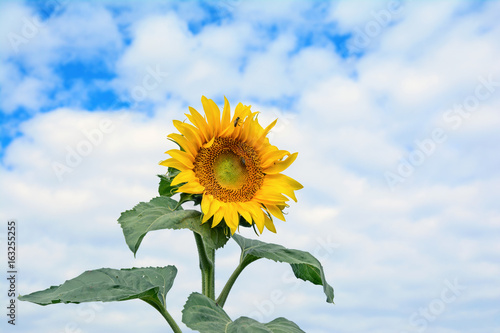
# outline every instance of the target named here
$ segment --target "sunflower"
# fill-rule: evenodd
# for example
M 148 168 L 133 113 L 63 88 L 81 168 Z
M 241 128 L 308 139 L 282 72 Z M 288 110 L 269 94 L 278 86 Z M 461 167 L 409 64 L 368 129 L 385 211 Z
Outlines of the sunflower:
M 203 215 L 202 224 L 212 219 L 212 227 L 217 226 L 223 219 L 233 235 L 239 225 L 240 217 L 250 224 L 255 224 L 261 234 L 265 226 L 269 231 L 276 232 L 272 216 L 284 221 L 283 209 L 289 206 L 285 203 L 290 199 L 297 201 L 294 191 L 303 188 L 299 182 L 281 173 L 293 163 L 298 153 L 291 153 L 270 144 L 266 134 L 276 125 L 277 119 L 263 129 L 257 118 L 258 112 L 251 112 L 251 107 L 238 103 L 231 118 L 229 102 L 225 99 L 222 115 L 214 101 L 203 96 L 201 100 L 205 113 L 205 117 L 193 108 L 189 107 L 190 113 L 185 114 L 192 124 L 174 120 L 173 124 L 180 133 L 171 134 L 167 136 L 182 148 L 166 151 L 172 157 L 159 163 L 180 171 L 172 181 L 171 186 L 181 185 L 176 192 L 202 195 L 201 206 Z

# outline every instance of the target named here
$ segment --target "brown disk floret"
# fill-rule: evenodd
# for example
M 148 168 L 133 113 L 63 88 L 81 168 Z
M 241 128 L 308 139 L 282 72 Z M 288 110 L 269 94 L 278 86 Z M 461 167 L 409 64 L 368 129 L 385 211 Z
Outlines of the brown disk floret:
M 220 137 L 215 139 L 213 144 L 207 148 L 200 148 L 194 162 L 194 166 L 193 170 L 201 185 L 205 187 L 205 192 L 212 195 L 217 199 L 223 202 L 243 202 L 250 201 L 263 184 L 264 174 L 261 166 L 261 162 L 255 150 L 244 142 L 240 142 L 232 138 L 224 138 Z M 217 158 L 224 154 L 233 154 L 237 156 L 246 171 L 243 184 L 238 188 L 229 188 L 224 186 L 217 181 L 214 168 Z

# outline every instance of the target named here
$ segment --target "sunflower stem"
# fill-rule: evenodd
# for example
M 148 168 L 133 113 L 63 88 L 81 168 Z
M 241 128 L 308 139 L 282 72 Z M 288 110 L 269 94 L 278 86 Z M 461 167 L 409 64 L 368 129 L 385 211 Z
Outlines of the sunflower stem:
M 182 333 L 182 332 L 180 328 L 172 317 L 167 310 L 162 308 L 160 311 L 160 312 L 162 315 L 166 320 L 172 329 L 174 333 Z
M 225 285 L 216 301 L 216 302 L 221 308 L 223 307 L 232 288 L 236 280 L 239 276 L 245 267 L 247 266 L 254 261 L 258 259 L 258 258 L 240 261 L 239 265 L 236 268 L 232 274 L 229 278 Z
M 212 299 L 215 299 L 215 280 L 214 275 L 215 269 L 214 270 L 215 249 L 206 249 L 205 245 L 201 236 L 197 233 L 193 231 L 195 238 L 196 242 L 199 256 L 201 275 L 202 275 L 202 294 Z

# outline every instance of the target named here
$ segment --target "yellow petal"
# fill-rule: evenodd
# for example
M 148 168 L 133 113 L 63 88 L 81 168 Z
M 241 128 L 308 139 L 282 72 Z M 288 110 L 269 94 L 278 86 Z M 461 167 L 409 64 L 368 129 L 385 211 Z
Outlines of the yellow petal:
M 207 117 L 207 121 L 208 125 L 210 131 L 209 132 L 211 136 L 214 136 L 219 134 L 220 126 L 220 111 L 218 107 L 212 99 L 208 99 L 204 96 L 203 95 L 201 100 L 204 110 Z
M 253 143 L 258 135 L 257 133 L 258 129 L 258 128 L 255 123 L 257 122 L 255 121 L 250 121 L 252 122 L 248 122 L 248 126 L 245 127 L 244 141 L 253 146 Z
M 173 149 L 166 152 L 168 154 L 173 158 L 177 160 L 188 168 L 191 169 L 195 166 L 193 165 L 194 157 L 187 153 L 176 149 Z
M 191 168 L 186 167 L 184 164 L 180 163 L 177 159 L 171 158 L 160 162 L 159 164 L 167 167 L 171 167 L 173 168 L 181 171 L 185 170 L 189 170 Z
M 181 135 L 176 133 L 173 133 L 166 136 L 178 144 L 187 152 L 192 156 L 195 157 L 197 154 L 198 149 L 196 148 L 194 142 L 190 141 L 185 137 Z
M 215 138 L 214 136 L 211 140 L 203 145 L 203 148 L 210 148 L 213 144 L 215 140 Z
M 264 179 L 264 181 L 260 190 L 266 193 L 282 193 L 286 195 L 296 202 L 298 202 L 294 192 L 296 190 L 302 189 L 303 187 L 301 184 L 292 178 L 287 176 L 283 174 L 275 174 L 273 175 L 267 175 Z
M 202 198 L 201 205 L 201 207 L 202 213 L 206 215 L 208 213 L 210 206 L 211 203 L 213 199 L 213 196 L 209 194 L 204 194 Z
M 213 228 L 219 224 L 222 220 L 223 219 L 225 210 L 224 210 L 222 206 L 214 215 L 213 221 L 212 224 L 212 228 Z
M 288 198 L 287 198 L 281 194 L 275 191 L 263 191 L 262 188 L 255 194 L 253 199 L 263 203 L 276 204 L 282 204 L 287 201 L 288 201 Z
M 209 207 L 206 214 L 207 218 L 204 217 L 203 222 L 207 220 L 215 214 L 223 204 L 222 202 L 212 197 L 213 198 L 210 203 Z
M 274 233 L 276 233 L 276 229 L 272 220 L 266 215 L 265 218 L 265 227 L 269 230 Z
M 205 188 L 205 187 L 200 184 L 196 182 L 190 182 L 192 183 L 188 183 L 180 187 L 177 191 L 177 192 L 181 192 L 195 194 L 200 194 L 204 192 Z
M 235 204 L 238 212 L 249 224 L 252 224 L 252 218 L 246 203 L 242 202 L 236 202 Z
M 177 130 L 191 142 L 196 146 L 197 150 L 201 147 L 202 143 L 202 135 L 197 128 L 189 124 L 184 123 L 177 120 L 173 121 L 175 128 L 176 126 Z
M 277 162 L 273 165 L 263 170 L 265 174 L 275 174 L 279 173 L 283 171 L 287 168 L 294 162 L 297 157 L 298 153 L 293 153 L 285 160 Z
M 275 162 L 290 154 L 288 151 L 284 150 L 275 150 L 267 153 L 262 156 L 261 161 L 262 161 L 261 166 L 264 170 L 270 166 Z
M 275 205 L 265 205 L 268 211 L 273 215 L 283 221 L 286 221 L 284 216 L 281 210 Z
M 242 142 L 247 142 L 247 138 L 249 137 L 249 130 L 251 126 L 250 122 L 249 121 L 245 121 L 241 126 L 239 137 L 239 140 Z
M 254 221 L 258 228 L 260 232 L 261 233 L 262 233 L 264 226 L 264 213 L 257 202 L 251 201 L 252 208 L 249 211 L 252 216 L 253 221 Z
M 276 124 L 278 119 L 276 119 L 270 124 L 269 124 L 255 141 L 254 145 L 255 149 L 260 150 L 261 147 L 264 142 L 267 135 L 270 131 Z
M 225 213 L 224 218 L 227 226 L 231 228 L 231 230 L 235 229 L 238 227 L 239 223 L 238 213 L 234 204 L 234 203 L 230 202 L 225 204 L 226 215 Z
M 196 176 L 192 170 L 185 170 L 181 172 L 173 179 L 172 183 L 171 181 L 171 186 L 174 186 L 182 183 L 197 182 Z
M 221 130 L 225 130 L 227 127 L 231 125 L 230 122 L 230 106 L 228 101 L 226 97 L 224 95 L 224 105 L 222 117 L 221 126 Z
M 204 142 L 209 141 L 211 137 L 209 127 L 206 121 L 203 116 L 197 112 L 194 108 L 190 107 L 189 108 L 191 114 L 185 114 L 192 123 L 199 129 L 203 136 Z

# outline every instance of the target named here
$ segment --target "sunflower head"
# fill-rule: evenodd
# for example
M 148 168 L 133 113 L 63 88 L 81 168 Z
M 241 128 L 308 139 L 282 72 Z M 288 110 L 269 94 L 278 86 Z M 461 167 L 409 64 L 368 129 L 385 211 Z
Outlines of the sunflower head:
M 269 231 L 276 232 L 272 217 L 285 221 L 283 209 L 288 206 L 286 202 L 290 199 L 297 201 L 294 191 L 303 187 L 300 183 L 281 173 L 296 159 L 297 154 L 282 150 L 270 144 L 266 134 L 276 125 L 276 120 L 264 128 L 257 121 L 258 112 L 251 112 L 250 107 L 239 103 L 231 117 L 229 104 L 226 98 L 222 114 L 214 101 L 203 96 L 202 101 L 204 116 L 191 107 L 186 115 L 191 124 L 175 120 L 174 125 L 179 132 L 167 136 L 181 147 L 165 152 L 172 157 L 159 163 L 179 171 L 172 182 L 172 186 L 179 186 L 177 192 L 192 194 L 201 196 L 201 207 L 203 215 L 202 224 L 210 220 L 213 228 L 224 221 L 233 234 L 240 225 L 256 225 L 261 234 L 265 226 Z

